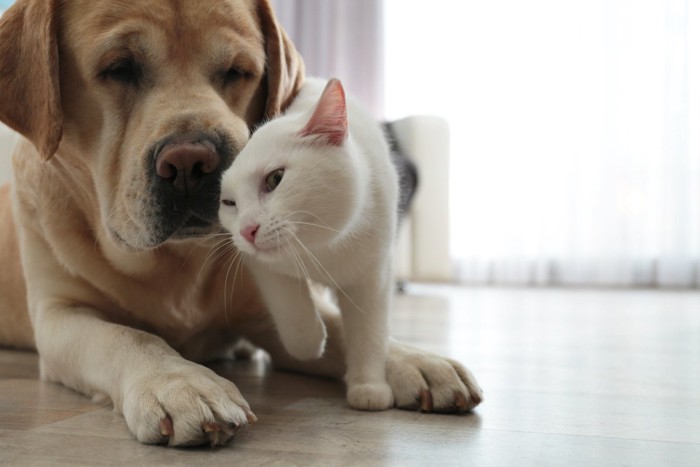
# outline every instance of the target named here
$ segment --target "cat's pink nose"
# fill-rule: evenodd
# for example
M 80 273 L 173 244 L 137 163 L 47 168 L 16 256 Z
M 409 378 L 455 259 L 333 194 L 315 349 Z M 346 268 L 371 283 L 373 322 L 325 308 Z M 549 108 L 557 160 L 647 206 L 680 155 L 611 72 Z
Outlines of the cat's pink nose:
M 240 234 L 247 240 L 251 243 L 255 244 L 255 237 L 259 229 L 260 225 L 258 224 L 253 224 L 241 229 Z

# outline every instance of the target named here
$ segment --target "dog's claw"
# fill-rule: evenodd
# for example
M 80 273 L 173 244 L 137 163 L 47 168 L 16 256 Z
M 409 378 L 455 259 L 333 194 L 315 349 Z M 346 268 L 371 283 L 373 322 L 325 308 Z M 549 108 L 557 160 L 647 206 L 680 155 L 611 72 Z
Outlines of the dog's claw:
M 172 420 L 170 416 L 166 416 L 165 418 L 160 421 L 160 432 L 162 436 L 165 436 L 170 437 L 174 435 L 174 431 L 173 424 Z
M 214 422 L 205 422 L 202 424 L 202 428 L 205 434 L 206 433 L 215 433 L 219 432 L 221 428 L 218 423 Z
M 202 424 L 202 430 L 209 439 L 212 447 L 225 444 L 234 437 L 241 427 L 241 424 L 233 423 L 206 422 Z
M 454 396 L 455 400 L 455 404 L 457 412 L 461 413 L 465 412 L 469 410 L 471 405 L 467 399 L 463 394 L 459 392 L 455 392 Z
M 248 409 L 244 409 L 246 414 L 246 416 L 248 423 L 252 424 L 256 422 L 258 420 L 254 413 Z
M 425 412 L 431 412 L 433 409 L 433 402 L 432 393 L 428 390 L 424 390 L 420 392 L 420 411 Z
M 229 423 L 227 426 L 225 425 L 221 427 L 223 432 L 228 436 L 232 437 L 233 436 L 239 431 L 240 427 L 238 424 L 234 423 Z

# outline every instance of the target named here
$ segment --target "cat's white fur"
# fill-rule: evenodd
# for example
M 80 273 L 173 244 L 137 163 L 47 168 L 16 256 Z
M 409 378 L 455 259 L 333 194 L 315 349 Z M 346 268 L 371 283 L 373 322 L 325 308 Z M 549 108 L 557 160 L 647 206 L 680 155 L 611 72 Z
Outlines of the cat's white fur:
M 290 354 L 299 359 L 317 358 L 323 354 L 326 331 L 309 292 L 307 279 L 327 286 L 335 290 L 342 316 L 347 347 L 346 364 L 347 399 L 352 408 L 380 411 L 393 405 L 392 392 L 386 382 L 385 367 L 388 339 L 387 315 L 392 302 L 393 284 L 392 252 L 397 222 L 398 181 L 382 131 L 376 121 L 354 100 L 346 98 L 338 80 L 308 79 L 285 114 L 259 128 L 223 176 L 222 199 L 220 218 L 253 274 L 276 324 L 283 343 Z M 347 138 L 337 141 L 340 122 L 332 119 L 342 98 L 342 106 L 347 102 Z M 267 189 L 266 177 L 279 168 L 285 169 L 282 180 L 272 192 Z M 258 226 L 255 237 L 246 239 L 243 233 L 247 227 Z

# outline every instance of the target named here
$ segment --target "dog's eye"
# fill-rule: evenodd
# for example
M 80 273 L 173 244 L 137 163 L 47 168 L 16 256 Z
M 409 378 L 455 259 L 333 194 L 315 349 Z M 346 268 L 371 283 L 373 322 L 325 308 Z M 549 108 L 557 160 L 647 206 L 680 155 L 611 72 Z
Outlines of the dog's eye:
M 265 179 L 265 187 L 269 193 L 275 190 L 281 182 L 283 178 L 284 173 L 284 169 L 279 169 L 275 170 L 267 175 Z
M 236 206 L 236 202 L 232 200 L 224 199 L 222 199 L 221 203 L 225 206 L 230 207 L 234 207 Z
M 141 66 L 132 59 L 120 59 L 111 64 L 100 73 L 100 78 L 107 80 L 111 80 L 126 84 L 138 84 L 141 76 Z
M 229 68 L 226 72 L 224 77 L 225 83 L 233 83 L 241 80 L 246 79 L 251 75 L 240 67 L 233 67 Z

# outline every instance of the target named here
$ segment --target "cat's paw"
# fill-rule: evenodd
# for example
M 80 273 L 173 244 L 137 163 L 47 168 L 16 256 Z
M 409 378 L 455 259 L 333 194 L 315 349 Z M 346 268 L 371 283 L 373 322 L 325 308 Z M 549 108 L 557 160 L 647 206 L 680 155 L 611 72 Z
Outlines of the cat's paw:
M 473 409 L 483 401 L 483 392 L 471 372 L 458 362 L 396 342 L 391 342 L 387 362 L 387 380 L 392 389 L 397 407 L 409 410 L 419 410 L 423 412 L 464 413 Z
M 394 399 L 392 390 L 387 383 L 365 383 L 359 384 L 349 385 L 347 392 L 347 401 L 352 408 L 360 410 L 375 411 L 385 410 L 394 406 Z
M 128 426 L 139 441 L 148 444 L 168 444 L 172 446 L 186 446 L 206 444 L 215 445 L 222 445 L 231 440 L 239 429 L 256 420 L 248 405 L 232 382 L 219 376 L 210 369 L 174 356 L 163 361 L 158 371 L 141 377 L 132 382 L 125 394 L 122 410 Z
M 314 360 L 319 358 L 323 355 L 325 348 L 326 340 L 325 335 L 322 337 L 316 336 L 306 339 L 295 340 L 294 342 L 289 342 L 285 343 L 285 348 L 290 355 L 295 358 L 302 361 Z
M 285 330 L 280 330 L 280 333 L 284 347 L 291 356 L 299 360 L 305 361 L 317 359 L 321 357 L 325 350 L 327 336 L 327 332 L 324 323 L 319 317 L 316 321 L 309 320 L 304 322 L 300 319 L 304 326 L 291 331 Z

